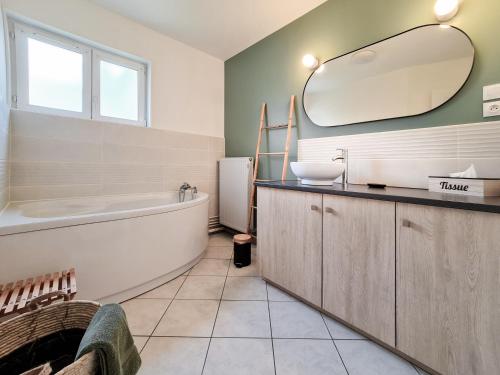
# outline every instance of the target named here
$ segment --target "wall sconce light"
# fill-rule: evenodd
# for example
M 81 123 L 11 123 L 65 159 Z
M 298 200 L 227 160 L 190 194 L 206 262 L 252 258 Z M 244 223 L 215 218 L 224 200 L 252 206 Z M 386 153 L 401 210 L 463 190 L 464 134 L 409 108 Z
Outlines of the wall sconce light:
M 304 66 L 310 69 L 316 69 L 319 65 L 319 59 L 314 56 L 310 54 L 307 54 L 303 56 L 302 62 Z
M 434 7 L 434 12 L 438 21 L 444 22 L 450 20 L 458 13 L 459 7 L 459 0 L 437 0 Z
M 323 64 L 321 64 L 315 71 L 315 73 L 319 73 L 318 74 L 322 73 L 325 69 L 325 65 Z

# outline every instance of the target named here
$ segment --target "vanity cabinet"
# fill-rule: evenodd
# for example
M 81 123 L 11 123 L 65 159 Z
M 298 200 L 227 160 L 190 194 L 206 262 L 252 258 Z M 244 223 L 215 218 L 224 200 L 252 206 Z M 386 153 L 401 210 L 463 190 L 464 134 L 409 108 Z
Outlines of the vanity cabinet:
M 294 293 L 310 303 L 339 318 L 418 362 L 443 375 L 487 375 L 500 373 L 500 200 L 498 214 L 471 209 L 438 207 L 440 202 L 434 206 L 387 200 L 258 187 L 258 243 L 263 277 Z M 411 192 L 404 196 L 390 198 L 407 200 Z M 487 206 L 494 211 L 497 206 Z
M 472 374 L 499 374 L 500 367 L 500 214 L 397 203 L 397 349 L 443 374 L 455 375 Z
M 322 194 L 318 194 L 263 188 L 259 188 L 257 197 L 258 225 L 257 223 L 259 254 L 261 264 L 261 272 L 263 277 L 285 288 L 291 292 L 318 306 L 321 306 L 322 270 Z
M 390 345 L 395 345 L 395 213 L 395 203 L 377 200 L 325 195 L 323 199 L 324 210 L 323 233 L 323 309 Z

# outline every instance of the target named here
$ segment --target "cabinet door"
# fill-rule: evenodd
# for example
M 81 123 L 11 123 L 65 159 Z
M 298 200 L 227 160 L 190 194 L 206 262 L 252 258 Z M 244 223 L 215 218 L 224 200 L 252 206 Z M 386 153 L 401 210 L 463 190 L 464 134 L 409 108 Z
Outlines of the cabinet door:
M 324 258 L 323 269 L 323 309 L 390 345 L 395 345 L 395 203 L 366 199 L 335 196 L 324 196 L 323 254 Z
M 264 188 L 258 188 L 258 195 L 257 215 L 258 251 L 261 263 L 262 276 L 272 281 L 316 305 L 321 306 L 321 279 L 322 245 L 321 241 L 322 231 L 322 195 L 310 193 Z
M 500 215 L 454 209 L 398 204 L 397 209 L 397 241 L 398 245 L 397 288 L 397 348 L 442 374 L 451 375 L 472 374 L 476 375 L 499 374 L 500 367 Z

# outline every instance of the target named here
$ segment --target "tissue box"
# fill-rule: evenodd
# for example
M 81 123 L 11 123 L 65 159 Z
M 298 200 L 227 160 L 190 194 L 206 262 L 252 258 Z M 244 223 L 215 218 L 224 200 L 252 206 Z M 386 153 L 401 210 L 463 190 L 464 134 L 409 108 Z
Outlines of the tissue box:
M 500 179 L 476 178 L 455 178 L 451 177 L 429 176 L 429 191 L 436 192 L 454 194 L 483 197 L 500 196 Z

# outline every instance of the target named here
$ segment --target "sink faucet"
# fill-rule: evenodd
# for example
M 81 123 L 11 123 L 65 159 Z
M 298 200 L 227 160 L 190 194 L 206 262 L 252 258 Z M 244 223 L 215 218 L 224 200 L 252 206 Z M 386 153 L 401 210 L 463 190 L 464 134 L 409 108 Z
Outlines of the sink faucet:
M 348 159 L 348 149 L 344 148 L 340 148 L 335 151 L 341 151 L 341 155 L 336 157 L 332 158 L 333 163 L 334 162 L 338 160 L 342 160 L 342 161 L 345 166 L 344 172 L 342 174 L 342 184 L 345 188 L 346 187 L 348 183 L 348 170 L 349 166 Z

